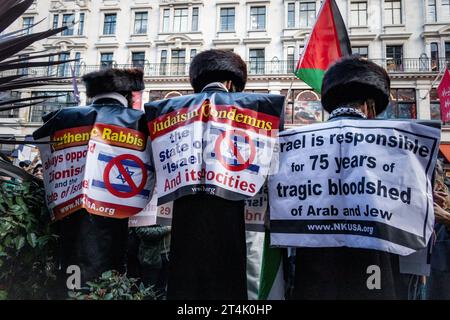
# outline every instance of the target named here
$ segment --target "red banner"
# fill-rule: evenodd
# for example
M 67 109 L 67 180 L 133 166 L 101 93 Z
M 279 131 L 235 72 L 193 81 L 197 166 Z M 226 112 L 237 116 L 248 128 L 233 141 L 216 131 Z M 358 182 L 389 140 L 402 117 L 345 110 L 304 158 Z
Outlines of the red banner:
M 447 122 L 450 121 L 450 74 L 448 70 L 449 69 L 446 69 L 443 77 L 439 85 L 437 90 L 438 92 L 440 103 L 441 118 L 443 122 Z

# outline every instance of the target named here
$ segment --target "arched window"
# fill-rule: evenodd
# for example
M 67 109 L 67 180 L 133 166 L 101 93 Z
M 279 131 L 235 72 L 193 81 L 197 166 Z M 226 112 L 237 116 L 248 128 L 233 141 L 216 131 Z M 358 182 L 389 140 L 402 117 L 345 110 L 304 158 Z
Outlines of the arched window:
M 172 91 L 168 93 L 164 96 L 164 99 L 167 99 L 175 97 L 182 96 L 182 94 L 180 92 L 176 91 Z
M 440 70 L 439 61 L 439 50 L 438 43 L 434 42 L 430 44 L 431 65 L 431 71 L 438 71 Z
M 416 100 L 416 93 L 415 89 L 391 89 L 391 93 L 390 102 L 388 106 L 385 111 L 378 115 L 377 118 L 382 119 L 417 119 Z
M 296 97 L 294 102 L 293 111 L 293 124 L 308 124 L 320 122 L 324 121 L 323 109 L 321 105 L 320 98 L 318 94 L 310 90 L 306 90 L 299 93 Z

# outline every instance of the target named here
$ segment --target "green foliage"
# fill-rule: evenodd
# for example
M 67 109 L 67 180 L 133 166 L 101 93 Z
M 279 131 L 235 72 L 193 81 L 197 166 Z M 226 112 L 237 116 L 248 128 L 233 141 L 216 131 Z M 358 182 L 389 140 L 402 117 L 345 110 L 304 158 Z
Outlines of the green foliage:
M 56 280 L 55 271 L 55 262 L 56 236 L 52 234 L 49 222 L 49 216 L 44 201 L 45 193 L 42 186 L 32 182 L 26 182 L 0 181 L 0 299 L 44 299 L 49 298 L 49 293 Z
M 81 292 L 69 291 L 69 295 L 70 299 L 83 300 L 156 300 L 159 296 L 154 292 L 153 287 L 145 287 L 142 282 L 138 284 L 138 280 L 133 278 L 128 278 L 125 273 L 123 276 L 116 271 L 105 271 L 97 280 L 90 282 L 86 282 L 89 288 Z

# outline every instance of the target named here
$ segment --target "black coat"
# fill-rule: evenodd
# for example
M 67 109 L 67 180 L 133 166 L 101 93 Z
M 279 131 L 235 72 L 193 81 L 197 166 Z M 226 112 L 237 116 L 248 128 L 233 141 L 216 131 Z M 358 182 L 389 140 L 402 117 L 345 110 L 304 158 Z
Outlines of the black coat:
M 293 299 L 317 299 L 321 300 L 350 299 L 407 299 L 406 277 L 400 274 L 398 255 L 375 250 L 343 247 L 332 248 L 297 248 L 296 253 L 296 260 Z M 371 273 L 367 274 L 367 268 L 372 265 L 379 266 L 381 271 L 381 289 L 368 290 L 367 281 Z M 361 120 L 356 116 L 340 116 L 333 119 L 339 120 L 343 118 Z
M 191 195 L 182 197 L 174 201 L 168 287 L 167 298 L 179 300 L 205 300 L 209 299 L 216 300 L 230 299 L 234 300 L 247 299 L 246 274 L 246 249 L 244 211 L 244 201 L 232 201 L 209 195 Z
M 183 185 L 166 194 L 158 194 L 160 203 L 174 201 L 172 227 L 172 235 L 167 299 L 247 299 L 246 276 L 246 242 L 245 237 L 244 202 L 247 196 L 239 192 L 212 183 L 208 185 L 208 179 L 204 180 L 198 184 L 205 188 L 194 188 L 189 184 Z M 148 121 L 152 122 L 158 117 L 187 108 L 198 108 L 209 101 L 212 105 L 228 106 L 233 105 L 254 112 L 258 112 L 278 118 L 275 124 L 270 121 L 268 129 L 271 130 L 278 126 L 278 120 L 282 111 L 284 97 L 280 95 L 249 94 L 240 92 L 230 93 L 219 83 L 211 83 L 204 87 L 201 93 L 164 100 L 151 102 L 145 105 L 145 109 Z M 158 143 L 155 138 L 151 145 Z M 155 128 L 150 123 L 151 131 Z
M 437 224 L 435 228 L 436 236 L 436 242 L 433 246 L 431 260 L 431 273 L 427 285 L 427 299 L 435 300 L 439 300 L 443 299 L 448 300 L 450 299 L 450 230 L 446 228 L 443 224 Z
M 62 286 L 65 286 L 65 280 L 69 275 L 65 272 L 70 265 L 75 265 L 80 266 L 82 286 L 100 276 L 104 272 L 110 270 L 116 270 L 121 273 L 125 272 L 127 243 L 128 235 L 128 219 L 118 219 L 105 217 L 89 214 L 86 210 L 82 209 L 64 218 L 58 222 L 59 226 L 60 259 L 61 267 Z
M 229 299 L 236 300 L 247 299 L 246 272 L 246 242 L 245 238 L 244 201 L 231 201 L 216 196 L 197 194 L 182 197 L 174 201 L 173 212 L 171 247 L 167 298 L 173 300 L 216 300 Z M 208 91 L 226 91 L 219 87 L 208 88 Z
M 122 273 L 125 272 L 128 231 L 128 218 L 120 219 L 99 216 L 91 214 L 83 208 L 56 222 L 58 227 L 60 279 L 60 291 L 61 297 L 65 297 L 67 293 L 66 279 L 71 275 L 66 273 L 68 267 L 72 265 L 79 266 L 81 273 L 81 284 L 84 288 L 87 281 L 91 281 L 100 276 L 104 272 L 110 270 L 116 270 Z M 104 123 L 114 123 L 118 125 L 131 126 L 135 129 L 142 130 L 146 127 L 145 121 L 137 121 L 136 110 L 118 119 L 113 115 L 121 111 L 124 106 L 112 98 L 104 98 L 96 101 L 95 105 L 63 109 L 49 114 L 44 117 L 45 124 L 33 134 L 36 139 L 53 134 L 57 130 L 61 130 L 78 126 L 91 125 L 96 121 Z M 104 108 L 110 108 L 112 113 L 98 111 Z

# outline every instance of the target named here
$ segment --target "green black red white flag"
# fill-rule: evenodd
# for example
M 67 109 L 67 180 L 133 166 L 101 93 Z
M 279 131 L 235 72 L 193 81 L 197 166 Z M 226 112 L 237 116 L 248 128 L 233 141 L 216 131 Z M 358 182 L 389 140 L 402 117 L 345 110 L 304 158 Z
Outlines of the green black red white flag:
M 324 74 L 328 67 L 335 61 L 341 57 L 351 54 L 351 47 L 350 42 L 345 25 L 335 0 L 325 0 L 320 10 L 305 50 L 298 62 L 295 72 L 296 76 L 301 79 L 319 93 L 321 92 L 321 87 Z

